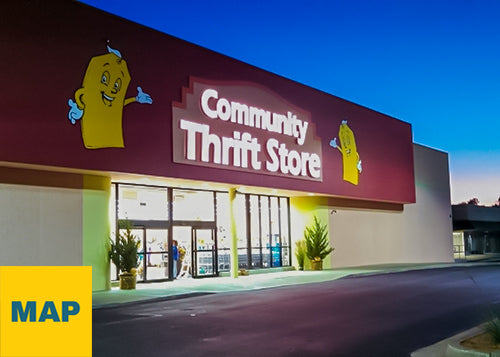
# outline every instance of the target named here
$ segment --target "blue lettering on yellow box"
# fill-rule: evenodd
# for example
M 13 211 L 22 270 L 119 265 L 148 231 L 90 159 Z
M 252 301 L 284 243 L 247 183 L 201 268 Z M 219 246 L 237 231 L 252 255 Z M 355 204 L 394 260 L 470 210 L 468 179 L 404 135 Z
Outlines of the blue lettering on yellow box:
M 37 315 L 36 301 L 27 301 L 23 308 L 23 301 L 12 301 L 12 322 L 37 322 L 44 322 L 49 319 L 55 322 L 69 322 L 69 316 L 78 314 L 80 310 L 79 304 L 75 301 L 63 301 L 61 309 L 62 321 L 60 318 L 54 302 L 50 301 L 45 302 L 38 320 L 36 319 Z
M 0 267 L 0 357 L 91 357 L 92 353 L 92 276 L 91 267 L 78 267 L 72 266 L 58 267 L 39 266 L 35 267 Z

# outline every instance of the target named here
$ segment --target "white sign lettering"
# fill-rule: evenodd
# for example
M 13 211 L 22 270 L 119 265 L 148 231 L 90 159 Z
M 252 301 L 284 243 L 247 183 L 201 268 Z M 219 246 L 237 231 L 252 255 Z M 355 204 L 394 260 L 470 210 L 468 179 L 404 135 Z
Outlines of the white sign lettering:
M 183 103 L 174 105 L 174 161 L 199 165 L 275 175 L 317 180 L 322 180 L 321 141 L 315 137 L 314 128 L 311 124 L 308 113 L 289 104 L 271 92 L 257 86 L 232 84 L 224 84 L 213 86 L 194 82 L 190 90 L 184 93 Z
M 230 102 L 224 98 L 218 98 L 218 92 L 213 89 L 206 89 L 201 96 L 201 106 L 204 114 L 213 119 L 218 118 L 222 120 L 257 128 L 277 133 L 295 137 L 299 145 L 303 145 L 305 140 L 308 126 L 308 122 L 299 119 L 292 113 L 288 111 L 286 115 L 278 113 L 272 113 L 269 111 L 232 101 Z M 208 103 L 211 98 L 216 99 L 215 107 L 211 109 Z

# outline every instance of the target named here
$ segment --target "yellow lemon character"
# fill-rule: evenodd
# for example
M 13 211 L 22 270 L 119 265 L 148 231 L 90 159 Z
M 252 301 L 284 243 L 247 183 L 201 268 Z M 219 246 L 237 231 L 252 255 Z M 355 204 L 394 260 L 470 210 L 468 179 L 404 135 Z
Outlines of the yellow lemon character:
M 122 126 L 122 115 L 124 106 L 133 102 L 152 104 L 152 100 L 150 96 L 142 91 L 141 87 L 138 87 L 138 96 L 125 99 L 126 92 L 131 79 L 126 62 L 119 51 L 113 49 L 108 46 L 109 53 L 91 58 L 84 77 L 82 87 L 75 92 L 75 102 L 71 98 L 68 102 L 70 109 L 68 117 L 72 124 L 81 119 L 81 129 L 84 146 L 89 149 L 116 147 L 123 148 L 124 144 Z
M 354 134 L 347 124 L 347 121 L 343 120 L 339 129 L 340 147 L 338 146 L 335 138 L 330 141 L 330 146 L 338 149 L 342 153 L 343 161 L 343 179 L 355 185 L 358 185 L 359 179 L 359 175 L 362 171 L 362 165 L 356 146 Z

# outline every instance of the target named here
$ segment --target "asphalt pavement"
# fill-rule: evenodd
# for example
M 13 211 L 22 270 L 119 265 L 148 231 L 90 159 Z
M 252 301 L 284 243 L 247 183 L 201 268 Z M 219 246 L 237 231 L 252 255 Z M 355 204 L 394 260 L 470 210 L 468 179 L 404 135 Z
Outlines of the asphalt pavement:
M 237 278 L 216 278 L 152 284 L 140 284 L 136 291 L 113 291 L 95 293 L 100 300 L 94 301 L 93 348 L 94 356 L 247 356 L 405 356 L 420 348 L 433 344 L 482 322 L 485 305 L 499 304 L 500 286 L 497 282 L 500 266 L 496 264 L 481 264 L 395 265 L 309 272 L 292 271 L 245 276 Z

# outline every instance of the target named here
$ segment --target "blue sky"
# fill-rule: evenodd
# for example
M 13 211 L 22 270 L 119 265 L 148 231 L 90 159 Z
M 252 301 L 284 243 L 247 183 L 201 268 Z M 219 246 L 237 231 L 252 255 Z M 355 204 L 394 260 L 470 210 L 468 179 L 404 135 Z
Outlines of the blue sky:
M 84 0 L 83 2 L 237 59 L 413 124 L 414 142 L 449 152 L 452 202 L 457 203 L 473 197 L 479 198 L 481 204 L 492 204 L 500 195 L 500 8 L 500 1 L 462 0 L 419 0 L 413 1 L 337 0 L 237 0 L 190 1 L 150 0 L 133 1 L 115 0 Z

